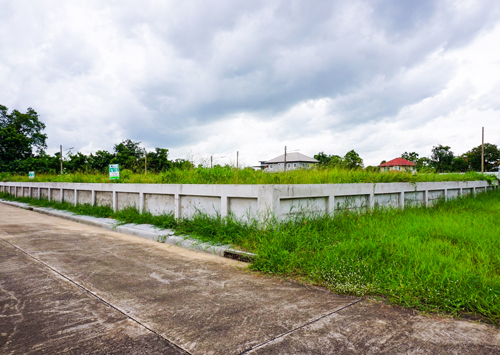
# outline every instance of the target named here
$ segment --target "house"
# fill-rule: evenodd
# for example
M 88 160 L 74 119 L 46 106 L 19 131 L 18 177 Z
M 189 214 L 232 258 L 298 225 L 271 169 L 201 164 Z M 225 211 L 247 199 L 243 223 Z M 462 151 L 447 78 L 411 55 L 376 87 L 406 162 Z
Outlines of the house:
M 416 163 L 407 160 L 402 158 L 396 158 L 380 165 L 379 166 L 381 170 L 380 169 L 381 172 L 396 171 L 403 171 L 415 173 L 416 171 Z
M 316 159 L 312 158 L 300 153 L 296 152 L 291 152 L 286 154 L 286 171 L 301 169 L 307 169 L 312 168 L 315 164 L 319 163 Z M 261 165 L 258 167 L 262 170 L 269 172 L 275 172 L 284 171 L 285 158 L 285 154 L 284 154 L 277 157 L 267 161 L 260 161 Z

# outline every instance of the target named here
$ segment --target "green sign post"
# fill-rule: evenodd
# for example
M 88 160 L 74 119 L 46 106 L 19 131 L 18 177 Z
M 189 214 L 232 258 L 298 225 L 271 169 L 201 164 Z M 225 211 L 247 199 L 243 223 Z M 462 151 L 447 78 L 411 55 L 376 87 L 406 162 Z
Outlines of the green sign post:
M 119 179 L 119 164 L 110 164 L 109 167 L 109 175 L 110 179 Z
M 29 174 L 29 179 L 34 179 L 35 177 L 35 172 L 34 171 L 30 171 Z

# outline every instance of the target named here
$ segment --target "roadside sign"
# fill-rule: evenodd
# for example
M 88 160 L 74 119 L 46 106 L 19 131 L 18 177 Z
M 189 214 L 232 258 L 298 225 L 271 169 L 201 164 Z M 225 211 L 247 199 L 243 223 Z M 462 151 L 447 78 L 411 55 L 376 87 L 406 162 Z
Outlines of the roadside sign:
M 109 175 L 110 179 L 119 179 L 119 164 L 110 164 L 109 167 Z
M 35 172 L 34 171 L 30 171 L 29 174 L 29 179 L 34 179 L 35 177 Z

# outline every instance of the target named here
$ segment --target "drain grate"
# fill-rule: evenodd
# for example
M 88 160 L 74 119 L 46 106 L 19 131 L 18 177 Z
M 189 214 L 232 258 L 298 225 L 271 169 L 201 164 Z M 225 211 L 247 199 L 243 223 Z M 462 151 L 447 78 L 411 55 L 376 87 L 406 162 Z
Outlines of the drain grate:
M 244 262 L 253 262 L 255 258 L 256 255 L 249 253 L 241 252 L 230 250 L 225 250 L 223 255 L 224 257 Z

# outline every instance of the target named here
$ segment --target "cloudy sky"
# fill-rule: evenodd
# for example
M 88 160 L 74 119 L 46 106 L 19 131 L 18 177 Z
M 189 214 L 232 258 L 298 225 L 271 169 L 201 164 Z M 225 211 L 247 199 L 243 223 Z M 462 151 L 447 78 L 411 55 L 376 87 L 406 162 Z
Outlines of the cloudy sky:
M 218 163 L 235 163 L 237 150 L 244 165 L 250 166 L 282 154 L 284 146 L 310 156 L 320 152 L 341 155 L 354 148 L 368 165 L 375 165 L 411 150 L 428 157 L 434 145 L 449 145 L 457 155 L 481 144 L 481 127 L 485 126 L 486 142 L 500 144 L 500 2 L 496 0 L 426 0 L 412 1 L 390 0 L 311 1 L 291 0 L 134 1 L 0 0 L 0 104 L 22 111 L 33 107 L 47 127 L 49 153 L 57 152 L 59 145 L 86 153 L 101 149 L 112 150 L 114 144 L 124 139 L 139 141 L 147 148 L 161 147 L 170 149 L 170 157 L 208 161 L 211 154 Z

